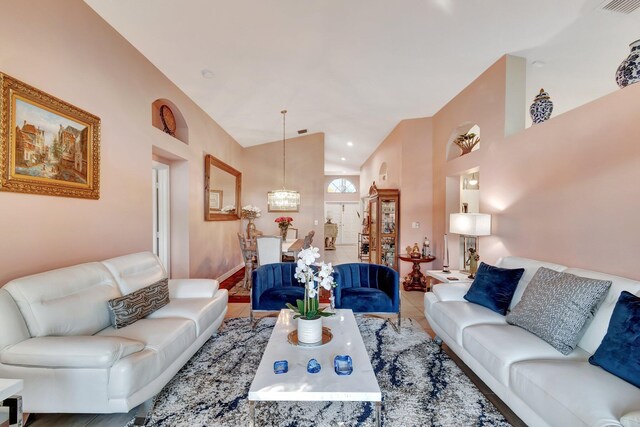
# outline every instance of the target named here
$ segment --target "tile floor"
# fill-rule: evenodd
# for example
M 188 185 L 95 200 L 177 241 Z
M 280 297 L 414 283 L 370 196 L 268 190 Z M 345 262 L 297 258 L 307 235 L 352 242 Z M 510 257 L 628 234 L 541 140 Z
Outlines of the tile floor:
M 48 427 L 52 426 L 79 427 L 122 426 L 135 415 L 135 408 L 128 414 L 46 414 L 38 415 L 28 423 L 28 427 Z M 406 292 L 401 288 L 401 303 L 402 317 L 416 320 L 431 337 L 435 336 L 424 315 L 424 307 L 423 303 L 424 293 L 418 291 Z M 447 352 L 471 379 L 479 389 L 503 414 L 514 427 L 527 427 L 475 374 L 473 374 L 456 355 L 445 347 Z M 354 262 L 358 262 L 356 245 L 338 245 L 335 251 L 325 251 L 324 261 L 339 264 Z M 249 317 L 249 303 L 229 303 L 226 318 Z

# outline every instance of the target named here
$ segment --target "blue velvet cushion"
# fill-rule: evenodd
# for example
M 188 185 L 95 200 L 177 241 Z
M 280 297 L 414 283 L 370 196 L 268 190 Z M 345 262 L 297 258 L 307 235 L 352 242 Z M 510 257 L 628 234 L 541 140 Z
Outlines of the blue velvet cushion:
M 261 266 L 252 272 L 252 310 L 277 311 L 286 307 L 286 303 L 290 303 L 296 306 L 296 299 L 304 299 L 304 286 L 295 279 L 295 263 L 275 263 Z
M 391 298 L 381 290 L 373 288 L 362 287 L 358 288 L 351 288 L 343 290 L 341 301 L 341 307 L 348 308 L 355 312 L 393 312 L 393 304 Z
M 366 263 L 348 263 L 334 266 L 334 278 L 338 284 L 334 290 L 335 304 L 336 308 L 352 309 L 355 313 L 398 313 L 400 305 L 399 276 L 396 271 L 386 266 Z
M 596 352 L 589 359 L 590 363 L 599 367 L 640 388 L 640 298 L 624 290 L 620 296 L 611 317 L 607 332 Z
M 476 276 L 470 288 L 464 297 L 467 301 L 481 305 L 505 316 L 520 279 L 524 272 L 524 268 L 513 269 L 509 269 L 492 266 L 484 263 L 481 263 L 476 273 Z

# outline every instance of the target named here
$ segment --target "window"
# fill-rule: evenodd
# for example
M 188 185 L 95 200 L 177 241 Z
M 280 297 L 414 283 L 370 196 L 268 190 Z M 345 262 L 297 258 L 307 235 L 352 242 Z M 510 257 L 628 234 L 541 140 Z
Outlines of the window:
M 327 189 L 327 192 L 332 193 L 355 193 L 356 189 L 353 183 L 346 179 L 342 178 L 338 178 L 331 181 Z

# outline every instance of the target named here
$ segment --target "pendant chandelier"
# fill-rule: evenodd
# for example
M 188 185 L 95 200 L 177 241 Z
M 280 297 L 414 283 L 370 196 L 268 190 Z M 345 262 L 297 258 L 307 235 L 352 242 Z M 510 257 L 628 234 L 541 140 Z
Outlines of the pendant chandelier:
M 283 116 L 283 164 L 282 189 L 271 191 L 268 194 L 268 212 L 298 212 L 300 203 L 300 194 L 296 191 L 286 189 L 286 142 L 285 138 L 286 132 L 286 116 L 287 110 L 282 110 L 281 113 Z

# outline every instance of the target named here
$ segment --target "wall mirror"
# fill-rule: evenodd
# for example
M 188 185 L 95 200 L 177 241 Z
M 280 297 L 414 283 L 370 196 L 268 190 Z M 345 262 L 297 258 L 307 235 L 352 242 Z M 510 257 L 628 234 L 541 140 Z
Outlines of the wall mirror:
M 212 221 L 238 220 L 240 212 L 239 208 L 241 192 L 241 172 L 237 170 L 211 155 L 206 155 L 205 160 L 205 221 Z

